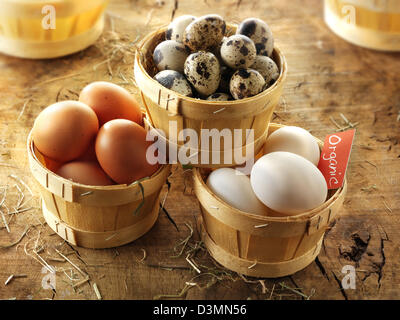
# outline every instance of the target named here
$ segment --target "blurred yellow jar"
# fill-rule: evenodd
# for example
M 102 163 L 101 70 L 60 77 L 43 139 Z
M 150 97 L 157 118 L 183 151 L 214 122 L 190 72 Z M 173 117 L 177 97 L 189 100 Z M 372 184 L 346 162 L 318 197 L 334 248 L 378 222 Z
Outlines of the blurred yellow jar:
M 330 29 L 345 40 L 357 45 L 373 49 L 387 51 L 400 51 L 400 0 L 324 0 L 324 12 L 325 20 Z
M 67 55 L 81 50 L 93 44 L 102 32 L 104 25 L 104 12 L 109 0 L 0 0 L 0 52 L 18 57 L 29 58 L 52 58 Z

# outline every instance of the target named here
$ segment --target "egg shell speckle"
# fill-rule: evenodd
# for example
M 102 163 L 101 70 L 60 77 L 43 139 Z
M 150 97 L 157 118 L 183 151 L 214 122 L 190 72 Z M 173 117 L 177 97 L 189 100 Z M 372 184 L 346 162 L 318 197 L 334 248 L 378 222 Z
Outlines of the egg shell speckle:
M 232 95 L 236 100 L 245 98 L 253 96 L 263 91 L 264 85 L 265 85 L 265 81 L 261 74 L 257 71 L 252 69 L 238 69 L 232 76 L 230 83 L 230 91 Z
M 224 63 L 221 56 L 221 48 L 223 44 L 228 38 L 229 37 L 224 36 L 220 42 L 217 46 L 209 50 L 211 52 L 217 57 L 221 65 L 221 66 L 225 64 Z
M 220 69 L 221 71 L 221 77 L 219 86 L 218 91 L 230 94 L 229 84 L 232 76 L 235 71 L 235 70 L 228 67 L 224 65 L 221 65 Z
M 236 34 L 242 34 L 252 39 L 256 47 L 258 55 L 271 56 L 274 46 L 274 38 L 271 30 L 265 22 L 260 19 L 256 18 L 248 18 L 241 22 L 238 27 Z
M 273 85 L 279 77 L 280 73 L 279 69 L 275 62 L 270 58 L 266 56 L 257 56 L 254 63 L 251 67 L 251 68 L 256 70 L 263 76 L 266 83 L 269 86 Z
M 184 63 L 188 55 L 188 52 L 183 44 L 173 40 L 166 40 L 157 45 L 154 51 L 153 56 L 153 60 L 159 71 L 166 70 L 174 70 L 179 72 L 183 72 L 184 67 Z
M 256 48 L 252 40 L 246 36 L 242 35 L 232 35 L 224 41 L 221 47 L 221 57 L 224 63 L 228 66 L 235 69 L 246 68 L 250 67 L 255 61 L 256 57 Z
M 189 48 L 193 51 L 204 50 L 210 50 L 213 48 L 218 46 L 223 38 L 226 30 L 226 24 L 222 17 L 218 15 L 214 14 L 203 16 L 198 18 L 189 24 L 185 29 L 183 43 Z
M 225 93 L 215 93 L 211 95 L 206 99 L 209 101 L 227 101 L 232 100 L 232 97 L 229 95 Z
M 154 78 L 155 80 L 165 87 L 169 89 L 179 93 L 185 96 L 192 96 L 192 90 L 190 84 L 182 74 L 176 71 L 172 70 L 163 70 L 155 75 Z
M 220 65 L 218 59 L 212 53 L 203 51 L 199 51 L 188 56 L 185 62 L 184 72 L 189 82 L 190 82 L 200 95 L 208 96 L 214 93 L 217 89 L 219 85 L 221 75 L 220 72 Z
M 174 40 L 179 42 L 183 42 L 183 35 L 185 30 L 188 25 L 196 19 L 196 17 L 191 15 L 183 15 L 174 19 L 168 26 L 166 33 L 166 39 L 169 40 Z

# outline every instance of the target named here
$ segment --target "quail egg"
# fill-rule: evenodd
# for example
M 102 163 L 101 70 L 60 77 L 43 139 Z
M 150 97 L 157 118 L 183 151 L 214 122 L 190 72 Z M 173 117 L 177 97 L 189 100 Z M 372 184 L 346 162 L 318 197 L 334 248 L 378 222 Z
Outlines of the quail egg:
M 190 82 L 200 95 L 204 96 L 208 96 L 215 92 L 219 85 L 221 75 L 220 74 L 220 65 L 217 58 L 212 53 L 203 51 L 199 51 L 188 56 L 185 62 L 184 67 L 184 72 L 189 82 Z
M 221 77 L 219 86 L 218 91 L 226 93 L 230 93 L 229 84 L 231 78 L 235 70 L 232 69 L 224 65 L 221 65 Z
M 265 81 L 261 74 L 257 71 L 253 69 L 238 69 L 233 75 L 230 81 L 230 91 L 235 100 L 246 98 L 256 95 L 262 91 L 265 85 Z
M 208 97 L 207 100 L 210 101 L 227 101 L 232 99 L 231 96 L 225 93 L 214 93 Z
M 206 51 L 216 47 L 219 45 L 224 36 L 226 28 L 226 24 L 222 17 L 218 15 L 214 14 L 203 16 L 198 18 L 189 24 L 186 28 L 184 34 L 183 43 L 189 48 L 193 51 L 206 50 Z
M 210 52 L 212 52 L 218 59 L 221 65 L 225 64 L 224 63 L 221 56 L 221 48 L 224 42 L 225 40 L 226 42 L 227 37 L 224 36 L 220 43 L 219 42 L 218 46 L 213 48 Z
M 173 40 L 166 40 L 157 45 L 154 51 L 153 56 L 153 60 L 159 71 L 166 70 L 174 70 L 179 72 L 183 72 L 184 67 L 184 63 L 188 55 L 188 52 L 183 44 Z
M 221 50 L 221 57 L 224 63 L 228 66 L 235 69 L 246 68 L 250 67 L 255 61 L 256 55 L 256 48 L 252 40 L 246 36 L 238 34 L 237 35 L 233 35 L 228 38 L 222 43 Z
M 183 34 L 186 28 L 190 23 L 196 19 L 196 17 L 191 15 L 183 15 L 179 17 L 178 17 L 171 22 L 168 26 L 166 33 L 166 39 L 169 40 L 174 40 L 179 42 L 183 42 Z
M 278 79 L 280 74 L 279 69 L 275 62 L 270 58 L 266 56 L 257 56 L 255 61 L 251 68 L 256 70 L 263 76 L 265 81 L 268 86 L 270 86 Z
M 246 36 L 252 39 L 254 43 L 257 50 L 257 55 L 271 56 L 274 46 L 274 38 L 271 30 L 267 24 L 263 21 L 257 18 L 248 18 L 241 22 L 237 29 L 236 34 L 241 34 Z
M 182 74 L 176 71 L 172 70 L 163 70 L 155 75 L 154 78 L 155 80 L 165 87 L 169 89 L 179 93 L 185 96 L 192 96 L 192 90 L 190 84 Z

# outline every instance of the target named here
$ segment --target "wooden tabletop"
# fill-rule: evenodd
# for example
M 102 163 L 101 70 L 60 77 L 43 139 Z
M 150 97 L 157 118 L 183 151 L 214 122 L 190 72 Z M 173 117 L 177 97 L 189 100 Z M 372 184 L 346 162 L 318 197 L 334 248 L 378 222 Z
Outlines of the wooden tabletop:
M 12 213 L 19 204 L 29 210 L 12 215 L 5 214 L 10 233 L 0 221 L 0 299 L 97 299 L 96 286 L 103 299 L 151 299 L 171 296 L 189 299 L 329 299 L 400 299 L 400 231 L 400 117 L 400 54 L 375 52 L 354 46 L 335 36 L 323 22 L 321 0 L 294 1 L 285 0 L 255 1 L 111 0 L 107 13 L 107 26 L 102 38 L 93 46 L 79 53 L 61 59 L 34 61 L 0 55 L 0 186 L 8 186 L 5 203 Z M 315 262 L 293 276 L 277 279 L 247 279 L 215 265 L 199 241 L 195 220 L 200 208 L 191 188 L 190 172 L 174 165 L 170 189 L 164 206 L 179 228 L 178 232 L 163 211 L 153 230 L 135 242 L 115 249 L 93 250 L 68 246 L 43 222 L 37 187 L 29 171 L 25 147 L 26 139 L 35 118 L 42 109 L 57 100 L 76 99 L 79 91 L 88 83 L 95 80 L 114 81 L 138 95 L 133 79 L 133 52 L 136 41 L 151 31 L 171 20 L 172 15 L 193 14 L 198 16 L 208 13 L 219 13 L 228 21 L 237 22 L 248 17 L 257 16 L 267 21 L 272 28 L 277 44 L 286 56 L 288 64 L 288 75 L 282 98 L 274 117 L 274 122 L 302 126 L 320 139 L 338 130 L 334 121 L 345 128 L 343 116 L 356 126 L 357 131 L 347 175 L 349 186 L 343 209 L 324 239 L 323 248 Z M 354 266 L 356 271 L 356 289 L 342 289 L 342 268 L 346 265 Z M 203 271 L 199 276 L 185 258 L 189 250 L 197 251 L 196 262 Z M 82 276 L 74 266 L 90 275 L 89 281 L 73 288 Z M 62 247 L 71 263 L 54 254 L 54 246 Z M 58 269 L 54 277 L 41 265 L 46 263 Z M 161 197 L 167 193 L 165 186 Z

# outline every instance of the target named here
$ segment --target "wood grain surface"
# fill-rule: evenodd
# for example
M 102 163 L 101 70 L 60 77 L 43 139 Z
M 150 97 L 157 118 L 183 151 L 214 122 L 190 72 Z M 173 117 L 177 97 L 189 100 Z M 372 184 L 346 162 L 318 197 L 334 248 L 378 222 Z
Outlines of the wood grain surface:
M 348 44 L 329 31 L 322 18 L 322 0 L 292 1 L 287 0 L 253 1 L 202 0 L 197 1 L 111 0 L 107 13 L 107 27 L 101 39 L 93 46 L 79 53 L 63 58 L 45 61 L 22 60 L 0 55 L 0 186 L 8 186 L 5 202 L 11 213 L 20 207 L 30 210 L 11 215 L 2 207 L 10 233 L 0 218 L 0 299 L 98 299 L 94 287 L 98 288 L 102 299 L 147 299 L 172 297 L 192 299 L 400 299 L 400 231 L 400 121 L 400 54 L 375 52 Z M 133 243 L 116 249 L 92 250 L 68 246 L 43 223 L 37 187 L 29 171 L 26 153 L 26 139 L 35 118 L 44 107 L 58 100 L 77 98 L 77 93 L 88 83 L 95 80 L 112 81 L 125 87 L 139 98 L 133 77 L 133 55 L 135 43 L 146 34 L 169 22 L 173 15 L 192 14 L 199 16 L 207 13 L 219 13 L 228 21 L 237 22 L 250 16 L 258 16 L 270 24 L 278 45 L 285 55 L 288 63 L 288 76 L 281 101 L 274 116 L 274 122 L 304 127 L 320 139 L 338 129 L 332 119 L 345 128 L 342 114 L 357 127 L 357 131 L 348 171 L 348 193 L 339 217 L 326 235 L 319 258 L 305 269 L 289 277 L 277 279 L 253 279 L 243 278 L 214 264 L 198 240 L 195 217 L 200 211 L 191 187 L 190 172 L 174 165 L 165 208 L 178 227 L 179 232 L 162 211 L 154 229 Z M 346 265 L 354 265 L 357 277 L 355 289 L 342 289 L 342 268 Z M 54 276 L 44 267 L 42 259 L 57 271 Z M 198 274 L 187 260 L 195 262 L 202 273 Z M 87 276 L 90 280 L 75 287 L 71 286 Z M 25 182 L 34 195 L 31 200 L 29 191 L 21 181 Z M 78 269 L 58 253 L 56 249 L 71 261 Z M 19 244 L 12 244 L 23 235 Z M 188 239 L 192 227 L 194 236 Z M 1 200 L 5 189 L 0 189 Z M 167 184 L 161 196 L 166 195 Z

